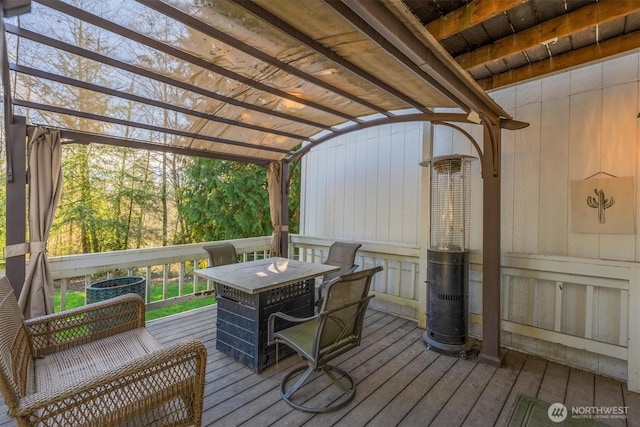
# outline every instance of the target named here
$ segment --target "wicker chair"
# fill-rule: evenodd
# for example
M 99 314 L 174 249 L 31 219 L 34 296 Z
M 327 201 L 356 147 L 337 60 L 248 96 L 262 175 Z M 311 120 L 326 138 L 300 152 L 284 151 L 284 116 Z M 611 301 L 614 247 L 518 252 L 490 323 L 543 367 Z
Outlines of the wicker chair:
M 321 306 L 324 295 L 324 287 L 332 280 L 342 275 L 354 272 L 359 266 L 354 263 L 357 250 L 361 247 L 361 243 L 335 242 L 330 246 L 327 258 L 323 264 L 340 267 L 340 270 L 324 275 L 321 282 L 316 288 L 315 298 L 317 307 Z
M 206 245 L 202 248 L 208 253 L 209 257 L 209 266 L 212 267 L 230 264 L 238 262 L 236 250 L 234 246 L 230 243 L 215 243 L 217 244 Z
M 298 366 L 287 373 L 280 382 L 280 394 L 287 404 L 301 411 L 318 413 L 336 410 L 347 404 L 355 396 L 355 381 L 346 371 L 329 363 L 335 358 L 360 345 L 364 316 L 369 301 L 374 295 L 368 295 L 374 274 L 382 270 L 382 266 L 341 276 L 325 286 L 327 292 L 319 313 L 309 318 L 296 318 L 280 312 L 270 315 L 268 323 L 268 344 L 285 344 L 294 350 L 307 362 L 307 366 Z M 339 397 L 332 394 L 329 405 L 320 407 L 304 406 L 301 401 L 308 397 L 310 393 L 302 391 L 314 372 L 319 372 L 327 375 L 335 386 Z M 276 320 L 295 323 L 291 326 L 277 331 Z M 297 381 L 287 390 L 288 382 L 297 375 Z
M 130 294 L 67 311 L 28 320 L 23 319 L 10 283 L 6 277 L 1 277 L 0 285 L 0 388 L 10 415 L 16 419 L 19 426 L 44 425 L 48 426 L 183 425 L 201 425 L 204 381 L 207 354 L 206 349 L 200 341 L 189 339 L 164 348 L 144 327 L 144 303 L 138 295 Z

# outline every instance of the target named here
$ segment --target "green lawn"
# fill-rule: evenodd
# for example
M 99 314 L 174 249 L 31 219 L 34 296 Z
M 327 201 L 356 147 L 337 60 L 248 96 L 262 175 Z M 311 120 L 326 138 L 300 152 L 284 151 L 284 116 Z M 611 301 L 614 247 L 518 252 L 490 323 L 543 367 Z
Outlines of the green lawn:
M 178 313 L 210 305 L 215 303 L 215 296 L 212 295 L 194 300 L 179 304 L 175 304 L 171 306 L 147 311 L 145 316 L 146 320 L 151 320 Z M 66 295 L 66 309 L 70 309 L 83 306 L 85 302 L 85 292 L 77 291 L 68 291 Z M 162 284 L 151 285 L 151 302 L 162 300 Z M 167 297 L 170 298 L 178 296 L 178 284 L 170 283 L 167 287 Z M 54 295 L 54 308 L 56 313 L 60 311 L 60 292 L 56 291 Z M 193 292 L 193 283 L 185 283 L 183 287 L 183 294 L 189 294 Z M 200 292 L 206 290 L 206 284 L 202 283 L 197 287 Z

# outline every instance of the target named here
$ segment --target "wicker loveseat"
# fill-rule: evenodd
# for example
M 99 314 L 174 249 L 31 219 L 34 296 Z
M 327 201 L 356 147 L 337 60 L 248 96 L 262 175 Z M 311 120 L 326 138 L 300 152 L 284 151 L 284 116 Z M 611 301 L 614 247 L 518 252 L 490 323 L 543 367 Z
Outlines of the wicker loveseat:
M 7 277 L 1 277 L 0 284 L 0 388 L 10 415 L 15 418 L 20 426 L 33 425 L 64 426 L 141 425 L 145 426 L 201 424 L 206 353 L 206 349 L 200 341 L 189 339 L 164 348 L 144 327 L 144 303 L 138 295 L 125 295 L 76 309 L 24 321 Z

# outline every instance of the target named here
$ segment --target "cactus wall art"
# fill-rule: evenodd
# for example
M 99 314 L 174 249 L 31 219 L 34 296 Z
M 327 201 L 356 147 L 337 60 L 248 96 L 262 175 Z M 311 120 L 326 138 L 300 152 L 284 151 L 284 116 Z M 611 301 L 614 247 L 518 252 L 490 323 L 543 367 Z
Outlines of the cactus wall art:
M 635 234 L 635 206 L 634 177 L 618 177 L 614 178 L 600 178 L 571 181 L 571 231 L 577 233 L 616 234 Z
M 598 209 L 598 223 L 605 224 L 605 210 L 613 206 L 616 200 L 612 197 L 605 199 L 605 192 L 601 189 L 594 189 L 594 193 L 596 194 L 596 197 L 588 196 L 587 199 L 587 205 L 592 208 Z

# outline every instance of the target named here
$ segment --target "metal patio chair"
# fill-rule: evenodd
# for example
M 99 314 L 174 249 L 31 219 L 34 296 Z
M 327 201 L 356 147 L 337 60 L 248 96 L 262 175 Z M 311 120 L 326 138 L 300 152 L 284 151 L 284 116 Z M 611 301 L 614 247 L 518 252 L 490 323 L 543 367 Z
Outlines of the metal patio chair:
M 208 253 L 209 257 L 209 266 L 213 267 L 230 264 L 238 262 L 236 250 L 234 245 L 230 243 L 214 243 L 216 244 L 206 245 L 202 248 Z
M 340 267 L 339 271 L 334 272 L 324 275 L 319 286 L 316 287 L 316 306 L 320 308 L 324 295 L 324 287 L 332 280 L 342 275 L 354 272 L 359 266 L 355 264 L 355 258 L 357 250 L 362 246 L 360 243 L 334 242 L 330 247 L 327 258 L 323 264 Z
M 329 282 L 326 286 L 326 296 L 318 314 L 307 318 L 296 318 L 280 312 L 272 314 L 269 318 L 268 327 L 269 344 L 285 344 L 294 350 L 307 362 L 307 366 L 296 367 L 284 376 L 280 384 L 280 393 L 285 402 L 298 410 L 317 413 L 333 411 L 342 407 L 352 400 L 355 394 L 355 381 L 346 371 L 334 365 L 329 364 L 332 360 L 360 345 L 365 313 L 369 302 L 373 295 L 368 295 L 373 276 L 383 268 L 379 266 L 370 269 L 341 276 Z M 296 402 L 296 393 L 305 387 L 314 372 L 327 375 L 335 386 L 322 391 L 337 390 L 339 396 L 328 405 L 323 407 L 304 406 L 302 402 Z M 281 326 L 282 321 L 294 325 L 275 331 L 276 326 Z M 291 387 L 287 388 L 288 384 L 297 375 L 297 379 Z

